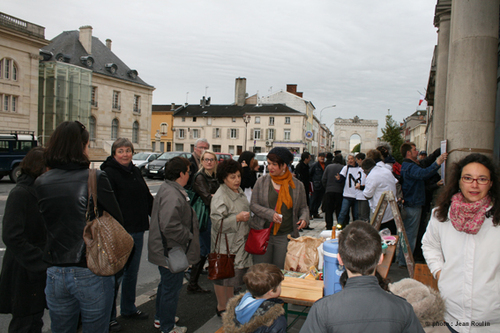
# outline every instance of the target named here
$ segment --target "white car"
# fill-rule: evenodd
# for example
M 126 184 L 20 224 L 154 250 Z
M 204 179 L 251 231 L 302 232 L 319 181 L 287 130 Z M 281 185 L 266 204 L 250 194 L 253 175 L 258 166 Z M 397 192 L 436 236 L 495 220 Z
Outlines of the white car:
M 267 157 L 268 153 L 257 153 L 255 154 L 255 158 L 258 162 L 259 166 L 259 173 L 267 174 Z
M 293 169 L 295 170 L 295 169 L 300 161 L 301 157 L 299 156 L 295 156 L 292 163 L 291 164 Z
M 132 163 L 136 166 L 138 166 L 144 163 L 149 162 L 157 158 L 161 155 L 161 153 L 147 152 L 140 152 L 132 156 Z

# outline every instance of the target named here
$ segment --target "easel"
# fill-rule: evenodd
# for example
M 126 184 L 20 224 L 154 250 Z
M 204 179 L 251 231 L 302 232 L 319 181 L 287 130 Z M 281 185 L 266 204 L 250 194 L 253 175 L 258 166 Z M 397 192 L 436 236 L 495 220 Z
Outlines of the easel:
M 389 203 L 392 211 L 393 217 L 396 225 L 399 238 L 399 243 L 403 252 L 405 259 L 410 278 L 414 278 L 415 264 L 406 233 L 396 200 L 392 191 L 387 191 L 382 193 L 375 211 L 370 223 L 378 230 L 380 229 L 382 219 Z

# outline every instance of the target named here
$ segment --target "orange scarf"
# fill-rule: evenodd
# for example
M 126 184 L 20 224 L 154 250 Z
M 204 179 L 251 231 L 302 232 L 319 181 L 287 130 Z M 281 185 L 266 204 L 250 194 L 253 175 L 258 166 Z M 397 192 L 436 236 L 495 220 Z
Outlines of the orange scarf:
M 291 207 L 292 209 L 293 201 L 289 191 L 289 185 L 293 190 L 296 187 L 293 181 L 293 177 L 291 173 L 287 167 L 286 171 L 283 175 L 277 176 L 271 176 L 272 181 L 277 184 L 281 186 L 278 195 L 277 203 L 275 211 L 279 214 L 281 214 L 281 209 L 283 202 L 289 210 Z M 275 223 L 273 230 L 273 235 L 275 235 L 279 229 L 282 223 Z

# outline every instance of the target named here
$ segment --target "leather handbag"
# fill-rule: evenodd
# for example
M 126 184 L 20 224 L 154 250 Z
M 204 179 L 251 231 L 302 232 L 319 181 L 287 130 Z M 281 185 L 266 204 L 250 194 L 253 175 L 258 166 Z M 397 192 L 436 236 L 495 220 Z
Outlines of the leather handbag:
M 84 229 L 83 236 L 86 247 L 86 253 L 87 267 L 95 274 L 99 276 L 109 276 L 114 275 L 122 269 L 126 263 L 134 245 L 133 239 L 120 223 L 108 213 L 104 211 L 102 216 L 98 216 L 97 201 L 97 178 L 95 169 L 89 169 L 88 190 L 87 223 Z M 90 204 L 92 198 L 95 217 L 90 221 Z
M 251 254 L 258 255 L 262 255 L 266 253 L 270 236 L 271 230 L 273 226 L 273 221 L 269 228 L 261 229 L 250 229 L 249 235 L 245 244 L 245 251 Z
M 208 280 L 215 280 L 231 278 L 235 276 L 234 263 L 235 255 L 230 253 L 228 243 L 227 234 L 224 234 L 225 236 L 227 253 L 225 254 L 220 253 L 220 247 L 219 238 L 221 238 L 223 222 L 222 219 L 220 228 L 216 238 L 215 248 L 215 252 L 209 254 L 208 257 L 209 266 L 208 267 Z
M 169 270 L 173 273 L 177 273 L 185 271 L 189 266 L 189 263 L 186 254 L 182 249 L 181 247 L 174 247 L 168 251 L 168 254 L 166 258 L 166 263 Z

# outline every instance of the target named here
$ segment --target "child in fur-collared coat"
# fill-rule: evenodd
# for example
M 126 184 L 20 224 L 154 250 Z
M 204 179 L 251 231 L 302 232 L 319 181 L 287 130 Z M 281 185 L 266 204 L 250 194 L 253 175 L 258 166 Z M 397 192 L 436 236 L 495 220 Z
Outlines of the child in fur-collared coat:
M 283 274 L 277 266 L 271 264 L 264 263 L 257 264 L 249 268 L 243 279 L 248 291 L 247 293 L 238 295 L 229 300 L 224 314 L 222 319 L 225 332 L 240 333 L 285 333 L 287 325 L 284 315 L 283 302 L 277 298 L 281 293 L 281 283 L 284 279 Z

